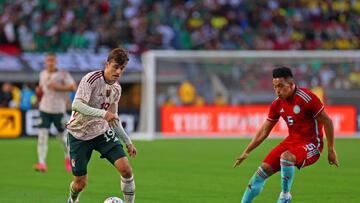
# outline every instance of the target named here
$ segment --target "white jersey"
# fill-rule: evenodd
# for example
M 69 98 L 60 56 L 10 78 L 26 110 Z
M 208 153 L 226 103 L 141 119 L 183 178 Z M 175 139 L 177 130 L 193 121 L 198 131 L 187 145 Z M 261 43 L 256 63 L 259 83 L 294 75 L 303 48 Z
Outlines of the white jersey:
M 65 113 L 66 111 L 66 99 L 68 92 L 66 91 L 57 91 L 49 89 L 48 86 L 51 83 L 55 83 L 59 85 L 68 85 L 73 84 L 76 82 L 75 81 L 72 77 L 69 72 L 63 70 L 59 70 L 54 72 L 49 72 L 49 71 L 45 69 L 40 72 L 39 79 L 39 85 L 43 93 L 42 97 L 41 98 L 39 106 L 39 110 L 46 113 L 54 113 L 52 114 Z
M 121 95 L 121 87 L 119 83 L 109 84 L 104 80 L 104 71 L 95 71 L 87 74 L 83 77 L 78 87 L 75 97 L 75 99 L 79 99 L 81 100 L 91 107 L 99 109 L 109 110 L 113 113 L 117 115 L 118 109 L 118 103 L 120 99 Z M 71 117 L 66 127 L 71 134 L 78 139 L 85 140 L 89 140 L 94 138 L 104 133 L 109 129 L 109 125 L 107 121 L 103 118 L 84 115 L 78 112 L 73 112 Z

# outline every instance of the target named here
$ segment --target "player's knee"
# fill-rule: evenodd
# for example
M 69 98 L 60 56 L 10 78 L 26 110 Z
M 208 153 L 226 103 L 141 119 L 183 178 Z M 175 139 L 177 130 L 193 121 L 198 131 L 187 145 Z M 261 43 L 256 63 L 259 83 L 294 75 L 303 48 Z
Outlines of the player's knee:
M 281 154 L 281 159 L 283 159 L 288 161 L 295 162 L 296 160 L 296 156 L 290 152 L 288 151 L 286 151 Z
M 117 168 L 120 173 L 122 177 L 126 178 L 130 178 L 132 175 L 132 169 L 127 159 L 125 158 L 121 158 L 121 159 L 116 160 L 114 164 L 116 168 Z
M 260 167 L 261 167 L 261 169 L 265 172 L 268 177 L 272 175 L 274 172 L 273 168 L 268 164 L 266 163 L 262 163 Z M 259 168 L 258 170 L 260 170 Z
M 126 166 L 120 168 L 120 170 L 119 170 L 122 177 L 127 178 L 133 177 L 132 176 L 132 169 L 130 165 L 126 165 Z

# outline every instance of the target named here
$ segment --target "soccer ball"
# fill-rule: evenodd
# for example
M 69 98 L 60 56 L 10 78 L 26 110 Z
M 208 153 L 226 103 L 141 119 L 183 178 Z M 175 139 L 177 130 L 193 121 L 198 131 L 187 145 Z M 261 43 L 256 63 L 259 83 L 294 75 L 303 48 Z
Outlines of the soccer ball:
M 124 203 L 123 200 L 117 197 L 113 197 L 115 196 L 111 197 L 110 197 L 105 200 L 104 203 Z

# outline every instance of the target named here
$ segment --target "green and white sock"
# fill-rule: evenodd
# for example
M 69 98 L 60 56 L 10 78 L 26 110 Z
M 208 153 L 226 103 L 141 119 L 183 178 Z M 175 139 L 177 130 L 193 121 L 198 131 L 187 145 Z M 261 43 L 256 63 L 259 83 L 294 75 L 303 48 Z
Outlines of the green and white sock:
M 72 185 L 73 187 L 73 182 L 71 182 L 70 185 L 70 197 L 72 202 L 75 203 L 76 203 L 76 202 L 78 199 L 81 192 L 81 191 L 76 192 L 74 191 Z
M 134 203 L 135 197 L 135 185 L 134 178 L 133 176 L 129 178 L 127 178 L 121 177 L 121 189 L 124 195 L 124 202 L 127 203 Z

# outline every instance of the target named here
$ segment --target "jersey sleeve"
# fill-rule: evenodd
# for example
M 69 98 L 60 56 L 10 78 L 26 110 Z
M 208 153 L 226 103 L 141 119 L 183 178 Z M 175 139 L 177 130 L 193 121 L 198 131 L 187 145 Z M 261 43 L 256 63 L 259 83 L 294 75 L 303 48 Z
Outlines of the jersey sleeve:
M 86 102 L 87 104 L 90 101 L 91 95 L 94 87 L 93 84 L 92 84 L 87 81 L 88 77 L 86 77 L 86 76 L 82 78 L 78 87 L 77 92 L 75 98 L 76 99 L 80 99 Z
M 308 95 L 312 98 L 311 99 L 309 103 L 306 103 L 308 109 L 310 109 L 310 112 L 313 117 L 314 118 L 318 116 L 324 109 L 324 105 L 323 104 L 320 100 L 316 95 L 309 91 L 308 93 L 307 91 Z
M 76 83 L 75 82 L 75 81 L 69 72 L 66 72 L 65 75 L 66 76 L 65 79 L 65 83 L 69 85 L 72 84 Z
M 121 94 L 121 90 L 122 90 L 120 85 L 115 88 L 114 100 L 112 104 L 110 106 L 110 112 L 111 112 L 117 115 L 118 113 L 118 105 L 120 100 Z
M 43 71 L 41 71 L 39 75 L 39 85 L 42 89 L 45 84 L 45 72 Z
M 277 106 L 277 100 L 276 100 L 271 104 L 270 109 L 268 115 L 268 116 L 267 120 L 273 122 L 277 122 L 279 120 L 280 114 L 278 113 Z

